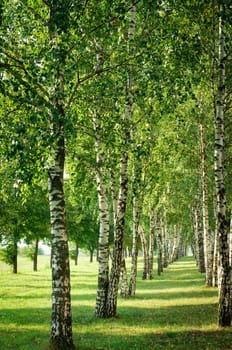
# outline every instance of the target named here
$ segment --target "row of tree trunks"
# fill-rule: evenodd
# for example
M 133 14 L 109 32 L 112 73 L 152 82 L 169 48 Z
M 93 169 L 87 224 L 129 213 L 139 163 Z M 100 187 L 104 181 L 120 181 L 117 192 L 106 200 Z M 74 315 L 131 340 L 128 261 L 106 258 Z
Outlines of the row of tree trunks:
M 123 248 L 124 228 L 127 202 L 128 184 L 128 163 L 129 155 L 128 151 L 130 143 L 130 124 L 132 117 L 133 98 L 134 78 L 132 65 L 130 65 L 128 73 L 126 102 L 125 111 L 122 120 L 122 138 L 119 181 L 118 197 L 114 180 L 114 174 L 112 174 L 112 188 L 114 216 L 114 244 L 113 248 L 111 269 L 109 279 L 108 276 L 109 232 L 109 207 L 106 214 L 106 207 L 108 199 L 106 194 L 107 186 L 103 189 L 102 180 L 105 175 L 102 173 L 97 175 L 98 193 L 98 198 L 100 213 L 100 220 L 101 224 L 99 242 L 99 267 L 98 288 L 95 315 L 98 317 L 115 317 L 117 312 L 117 302 L 120 274 L 123 276 L 122 283 L 122 291 L 123 295 L 128 293 L 127 286 L 127 282 L 123 252 Z M 128 50 L 130 51 L 134 41 L 135 29 L 136 7 L 132 5 L 130 13 L 128 36 Z M 101 156 L 99 140 L 96 139 L 95 145 L 97 157 Z M 104 193 L 104 209 L 101 214 L 101 202 L 103 198 Z M 97 54 L 97 64 L 101 64 L 102 60 Z M 103 223 L 106 218 L 105 225 L 108 229 L 103 232 Z M 99 121 L 95 119 L 95 131 L 98 127 Z M 98 163 L 105 164 L 105 162 L 100 162 L 104 159 L 97 159 Z
M 130 124 L 132 120 L 134 96 L 134 74 L 133 65 L 130 63 L 128 73 L 125 111 L 122 120 L 123 130 L 122 154 L 121 152 L 120 170 L 119 191 L 116 211 L 114 233 L 114 243 L 112 263 L 109 283 L 109 287 L 107 299 L 107 317 L 115 317 L 117 312 L 117 303 L 118 289 L 121 267 L 122 269 L 123 246 L 124 228 L 127 202 L 128 186 L 128 172 L 129 148 L 131 140 L 131 135 Z M 128 35 L 128 53 L 132 54 L 134 47 L 135 28 L 136 18 L 136 6 L 132 4 L 130 11 Z M 122 282 L 125 283 L 125 277 Z M 123 269 L 125 271 L 124 266 Z
M 154 243 L 156 240 L 157 254 L 157 274 L 160 275 L 165 267 L 168 267 L 169 263 L 173 263 L 175 261 L 180 257 L 186 255 L 186 249 L 182 242 L 180 229 L 178 225 L 173 225 L 173 235 L 169 235 L 167 224 L 162 222 L 159 216 L 155 212 L 153 208 L 152 210 L 150 220 L 150 226 L 149 235 L 148 238 L 143 227 L 140 223 L 139 228 L 139 234 L 140 236 L 143 254 L 143 268 L 142 279 L 153 279 L 153 265 L 154 247 Z M 149 243 L 147 242 L 149 237 Z
M 143 268 L 142 279 L 146 279 L 150 280 L 153 279 L 153 270 L 154 250 L 154 246 L 155 236 L 157 221 L 155 211 L 153 207 L 151 210 L 150 217 L 150 221 L 149 234 L 148 238 L 149 240 L 147 243 L 147 239 L 143 226 L 140 224 L 138 229 L 142 247 L 143 255 Z

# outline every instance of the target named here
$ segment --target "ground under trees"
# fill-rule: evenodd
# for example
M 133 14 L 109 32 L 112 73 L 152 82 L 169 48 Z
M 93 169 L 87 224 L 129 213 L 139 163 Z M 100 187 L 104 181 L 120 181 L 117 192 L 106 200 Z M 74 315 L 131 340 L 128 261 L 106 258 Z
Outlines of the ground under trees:
M 195 350 L 206 349 L 210 350 L 231 349 L 231 329 L 217 329 L 217 289 L 204 287 L 204 275 L 199 273 L 192 258 L 188 257 L 179 260 L 167 268 L 161 276 L 154 276 L 154 280 L 142 280 L 142 261 L 139 257 L 139 270 L 136 297 L 118 299 L 119 317 L 112 319 L 96 319 L 94 316 L 95 300 L 97 284 L 97 263 L 90 264 L 87 258 L 80 258 L 78 267 L 71 265 L 73 319 L 73 334 L 74 340 L 80 350 L 109 349 L 113 350 L 136 349 L 148 349 L 165 350 L 176 349 L 183 350 L 190 349 Z M 7 265 L 0 263 L 1 273 L 0 279 L 1 291 L 0 306 L 1 310 L 0 321 L 0 348 L 6 350 L 43 350 L 46 344 L 49 332 L 50 304 L 50 280 L 49 259 L 39 256 L 39 271 L 35 274 L 32 270 L 29 260 L 19 258 L 20 267 L 21 271 L 19 275 L 12 275 Z

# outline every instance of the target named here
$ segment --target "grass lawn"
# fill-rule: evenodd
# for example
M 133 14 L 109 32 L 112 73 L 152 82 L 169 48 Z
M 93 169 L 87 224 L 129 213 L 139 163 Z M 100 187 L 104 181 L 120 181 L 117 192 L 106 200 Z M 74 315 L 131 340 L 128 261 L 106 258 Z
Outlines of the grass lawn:
M 222 330 L 217 327 L 217 289 L 204 287 L 204 276 L 197 272 L 194 261 L 191 257 L 187 257 L 169 266 L 160 277 L 155 275 L 154 281 L 141 281 L 141 269 L 139 269 L 136 297 L 123 299 L 119 296 L 118 303 L 118 317 L 114 319 L 95 319 L 94 312 L 96 293 L 97 271 L 97 262 L 90 264 L 86 258 L 81 258 L 78 266 L 71 265 L 73 328 L 74 341 L 78 350 L 136 350 L 168 350 L 172 349 L 185 350 L 227 350 L 232 349 L 232 327 Z M 33 273 L 31 261 L 19 257 L 19 274 L 13 275 L 9 270 L 8 266 L 0 262 L 0 350 L 43 350 L 48 342 L 50 329 L 51 283 L 49 264 L 49 257 L 39 257 L 39 271 Z M 128 271 L 131 263 L 128 260 Z

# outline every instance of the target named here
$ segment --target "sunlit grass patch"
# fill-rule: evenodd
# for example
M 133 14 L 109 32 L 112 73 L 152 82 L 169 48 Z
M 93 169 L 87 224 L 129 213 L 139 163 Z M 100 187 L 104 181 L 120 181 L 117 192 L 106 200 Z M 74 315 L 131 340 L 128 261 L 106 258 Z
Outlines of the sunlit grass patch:
M 231 328 L 223 330 L 217 328 L 217 289 L 204 287 L 204 276 L 198 273 L 192 258 L 185 258 L 167 268 L 161 276 L 157 276 L 155 271 L 153 281 L 143 281 L 141 277 L 143 260 L 139 259 L 139 267 L 137 288 L 135 297 L 125 298 L 118 297 L 118 316 L 113 319 L 96 319 L 94 313 L 97 283 L 97 263 L 89 263 L 87 259 L 80 259 L 78 266 L 71 265 L 73 333 L 78 350 L 136 350 L 168 350 L 172 349 L 181 350 L 232 350 Z M 49 338 L 51 310 L 51 272 L 49 266 L 49 259 L 41 260 L 38 273 L 32 272 L 31 261 L 19 261 L 19 275 L 14 275 L 6 269 L 1 270 L 0 279 L 1 290 L 0 301 L 0 350 L 44 350 Z

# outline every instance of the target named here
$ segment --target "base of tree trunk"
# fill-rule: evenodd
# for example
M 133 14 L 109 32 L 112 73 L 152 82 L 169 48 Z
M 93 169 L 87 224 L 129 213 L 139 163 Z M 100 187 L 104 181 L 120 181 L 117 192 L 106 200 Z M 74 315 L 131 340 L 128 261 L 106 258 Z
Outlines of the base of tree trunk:
M 47 350 L 76 350 L 76 348 L 74 344 L 68 342 L 63 339 L 51 339 L 48 346 L 46 349 Z

